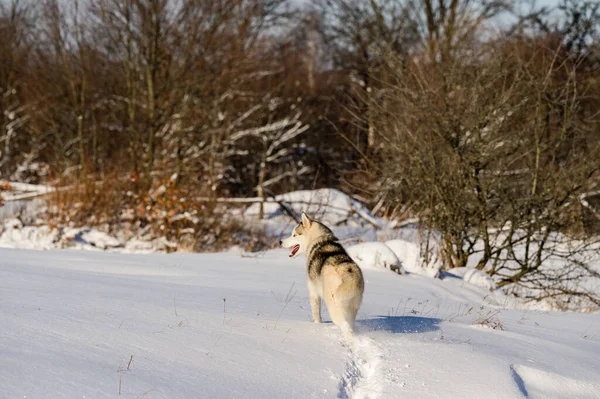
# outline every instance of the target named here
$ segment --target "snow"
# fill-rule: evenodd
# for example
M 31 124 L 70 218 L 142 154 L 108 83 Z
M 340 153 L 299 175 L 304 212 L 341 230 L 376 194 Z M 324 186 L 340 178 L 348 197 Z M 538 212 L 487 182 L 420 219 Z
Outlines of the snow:
M 151 253 L 157 251 L 151 241 L 142 240 L 137 238 L 133 238 L 126 243 L 124 247 L 124 252 L 131 253 Z
M 119 237 L 115 237 L 97 229 L 88 227 L 75 228 L 71 227 L 54 227 L 47 224 L 33 225 L 23 225 L 20 219 L 12 217 L 4 220 L 0 228 L 0 248 L 14 248 L 43 250 L 58 249 L 73 249 L 97 251 L 102 250 L 113 252 L 134 253 L 145 253 L 162 252 L 175 249 L 177 245 L 163 237 L 156 238 L 141 236 L 132 236 L 126 232 L 120 232 Z
M 435 253 L 431 253 L 428 263 L 421 253 L 421 249 L 418 243 L 408 241 L 400 239 L 386 241 L 385 244 L 391 249 L 401 262 L 407 272 L 429 277 L 437 277 L 442 267 L 442 263 L 438 259 Z
M 35 197 L 52 192 L 54 190 L 49 186 L 32 184 L 16 182 L 11 182 L 0 180 L 0 187 L 9 186 L 10 190 L 6 191 L 2 191 L 1 196 L 4 201 L 13 201 L 26 199 Z
M 600 384 L 598 381 L 592 382 L 583 381 L 576 379 L 563 377 L 554 373 L 523 365 L 516 365 L 513 367 L 515 378 L 522 380 L 522 391 L 526 396 L 539 398 L 554 399 L 568 398 L 573 399 L 580 399 L 598 397 L 600 394 Z
M 331 323 L 311 324 L 304 259 L 289 259 L 284 249 L 258 254 L 170 254 L 131 255 L 94 251 L 36 251 L 0 248 L 0 315 L 0 397 L 5 398 L 320 398 L 461 398 L 600 399 L 600 313 L 539 312 L 507 297 L 456 278 L 433 279 L 414 274 L 400 275 L 364 268 L 366 283 L 364 300 L 358 316 L 352 352 L 344 344 L 340 332 Z
M 63 233 L 66 240 L 72 240 L 84 247 L 90 246 L 96 248 L 104 250 L 114 248 L 121 247 L 120 243 L 116 238 L 112 237 L 105 233 L 94 229 L 88 229 L 66 228 Z
M 52 191 L 49 186 L 32 184 L 27 183 L 15 182 L 6 182 L 2 181 L 1 183 L 10 185 L 11 190 L 18 191 L 28 192 L 47 193 Z
M 332 227 L 344 224 L 351 225 L 358 225 L 377 224 L 380 222 L 370 214 L 369 210 L 359 202 L 338 190 L 326 188 L 328 189 L 306 190 L 297 191 L 275 196 L 276 202 L 265 202 L 263 205 L 265 219 L 289 219 L 289 217 L 281 208 L 278 202 L 284 203 L 299 216 L 302 212 L 306 212 L 310 217 Z M 246 209 L 244 215 L 248 217 L 256 217 L 259 213 L 259 204 L 255 203 Z
M 45 201 L 39 198 L 35 198 L 33 199 L 17 200 L 5 201 L 1 207 L 0 205 L 0 223 L 5 219 L 13 217 L 16 215 L 23 215 L 21 216 L 29 219 L 34 218 L 38 215 L 40 210 L 45 206 Z
M 390 248 L 383 243 L 377 242 L 367 242 L 347 247 L 346 249 L 351 258 L 362 268 L 388 269 L 400 273 L 404 271 L 401 263 L 398 258 Z
M 491 290 L 496 288 L 494 280 L 484 273 L 474 270 L 480 258 L 475 255 L 469 258 L 468 269 L 454 270 L 449 273 L 441 272 L 442 262 L 439 256 L 439 235 L 434 233 L 428 235 L 430 240 L 429 255 L 424 257 L 423 231 L 416 226 L 417 220 L 408 220 L 401 223 L 374 217 L 363 205 L 342 192 L 332 189 L 319 189 L 294 192 L 278 196 L 277 201 L 285 203 L 287 208 L 297 215 L 306 210 L 315 218 L 324 222 L 329 226 L 358 263 L 365 268 L 390 269 L 431 278 L 460 278 L 463 282 Z M 125 222 L 117 226 L 52 226 L 39 217 L 40 209 L 44 209 L 44 202 L 40 197 L 33 199 L 8 201 L 0 209 L 0 220 L 7 219 L 7 224 L 0 223 L 0 247 L 50 250 L 63 248 L 126 253 L 144 253 L 186 251 L 192 248 L 155 234 L 148 228 L 139 230 L 127 221 L 133 219 L 133 214 L 123 210 L 122 218 Z M 600 283 L 596 273 L 600 270 L 600 257 L 597 244 L 591 247 L 587 242 L 568 240 L 560 234 L 552 238 L 552 248 L 560 256 L 549 256 L 544 260 L 542 280 L 539 274 L 526 277 L 521 285 L 513 284 L 502 288 L 506 293 L 523 298 L 535 298 L 543 294 L 553 293 L 556 297 L 548 297 L 534 305 L 537 309 L 586 311 L 597 309 L 596 305 L 585 298 L 559 293 L 585 290 L 591 294 L 600 290 Z M 257 220 L 258 204 L 251 205 L 244 213 L 241 209 L 230 209 L 228 216 L 251 228 L 258 226 L 273 243 L 289 234 L 296 222 L 285 212 L 277 202 L 266 202 L 265 207 L 265 220 Z M 576 262 L 589 263 L 592 269 L 581 276 L 581 269 L 573 268 L 561 255 L 575 247 L 589 247 L 572 259 Z M 34 193 L 48 192 L 44 186 L 15 183 L 10 183 L 13 190 L 29 190 Z M 195 214 L 186 212 L 171 217 L 171 221 L 187 219 L 192 225 L 200 220 Z M 515 253 L 522 258 L 524 249 L 516 246 Z M 194 234 L 195 229 L 190 227 L 179 233 Z M 476 242 L 475 251 L 482 251 L 482 242 Z M 563 278 L 562 286 L 556 286 L 555 281 L 559 277 Z M 492 232 L 502 239 L 503 229 Z M 238 253 L 244 251 L 241 246 L 230 250 Z M 545 281 L 548 286 L 540 288 L 540 283 Z M 507 264 L 515 266 L 514 261 L 509 260 Z M 511 254 L 501 253 L 502 257 L 507 257 Z
M 468 283 L 472 284 L 479 287 L 485 288 L 491 291 L 497 288 L 497 286 L 493 279 L 489 275 L 483 271 L 474 268 L 462 267 L 450 269 L 446 272 L 444 272 L 444 276 L 449 277 L 454 277 L 459 278 L 463 280 Z
M 23 226 L 22 222 L 16 218 L 8 218 L 3 221 L 0 238 L 0 247 L 5 248 L 45 249 L 55 248 L 59 235 L 58 229 L 54 229 L 47 225 L 39 226 Z

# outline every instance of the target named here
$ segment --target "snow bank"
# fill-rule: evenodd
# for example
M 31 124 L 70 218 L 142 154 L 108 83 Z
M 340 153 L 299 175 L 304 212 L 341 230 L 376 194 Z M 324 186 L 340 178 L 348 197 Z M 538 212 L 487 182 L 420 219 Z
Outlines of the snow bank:
M 0 234 L 0 247 L 5 248 L 13 248 L 36 249 L 44 250 L 56 248 L 58 243 L 60 234 L 58 230 L 47 225 L 39 226 L 23 226 L 23 224 L 18 218 L 9 218 L 4 220 Z
M 437 277 L 442 267 L 442 263 L 440 262 L 435 254 L 431 254 L 429 262 L 426 262 L 424 257 L 421 254 L 420 246 L 416 243 L 398 239 L 387 241 L 385 243 L 398 258 L 407 272 L 433 278 Z
M 497 288 L 497 286 L 493 279 L 489 275 L 483 271 L 474 268 L 466 267 L 461 267 L 457 268 L 454 268 L 447 271 L 443 274 L 453 277 L 459 278 L 470 284 L 487 289 L 491 291 Z
M 63 231 L 63 235 L 62 239 L 68 242 L 74 242 L 77 246 L 81 246 L 85 249 L 85 247 L 92 247 L 97 249 L 106 250 L 123 246 L 116 238 L 112 237 L 105 233 L 94 229 L 65 228 Z
M 346 249 L 351 258 L 362 268 L 385 269 L 391 270 L 400 274 L 404 273 L 404 270 L 400 261 L 391 249 L 384 244 L 379 242 L 368 242 L 351 246 Z
M 4 201 L 12 201 L 24 199 L 31 198 L 48 193 L 53 191 L 53 188 L 49 186 L 15 182 L 11 182 L 0 180 L 0 186 L 7 186 L 11 188 L 6 191 L 2 191 L 1 195 Z
M 302 212 L 306 212 L 309 216 L 331 227 L 344 224 L 362 226 L 370 224 L 373 225 L 379 225 L 380 221 L 371 215 L 368 209 L 359 202 L 340 191 L 335 189 L 319 189 L 315 190 L 302 190 L 275 196 L 276 202 L 264 202 L 264 219 L 282 219 L 289 220 L 289 216 L 281 208 L 278 202 L 282 203 L 289 207 L 298 217 Z M 250 217 L 257 217 L 259 214 L 260 204 L 256 203 L 246 209 L 244 215 Z
M 176 248 L 176 243 L 170 242 L 164 237 L 153 238 L 145 237 L 132 237 L 120 234 L 118 238 L 94 228 L 85 227 L 81 228 L 64 227 L 62 228 L 52 227 L 46 224 L 30 226 L 24 226 L 19 218 L 9 218 L 4 220 L 0 232 L 0 248 L 34 249 L 39 250 L 62 249 L 101 250 L 113 252 L 140 253 L 165 252 Z

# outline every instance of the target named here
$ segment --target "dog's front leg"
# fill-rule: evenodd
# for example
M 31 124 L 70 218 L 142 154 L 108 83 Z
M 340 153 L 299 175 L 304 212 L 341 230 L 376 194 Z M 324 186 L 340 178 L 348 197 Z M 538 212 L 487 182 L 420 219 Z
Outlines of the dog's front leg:
M 322 323 L 321 314 L 321 299 L 318 293 L 318 289 L 313 283 L 309 281 L 308 286 L 309 290 L 310 302 L 312 314 L 312 321 L 315 323 Z
M 321 315 L 321 300 L 319 296 L 313 296 L 311 295 L 310 299 L 312 314 L 312 321 L 315 323 L 320 323 L 322 322 Z

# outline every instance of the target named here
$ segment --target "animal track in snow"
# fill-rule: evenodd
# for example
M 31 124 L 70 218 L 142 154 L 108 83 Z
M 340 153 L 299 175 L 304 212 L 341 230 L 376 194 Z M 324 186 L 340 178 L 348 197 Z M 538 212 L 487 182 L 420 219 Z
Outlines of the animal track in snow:
M 379 367 L 382 356 L 381 352 L 376 343 L 371 339 L 365 336 L 355 335 L 351 337 L 349 358 L 346 364 L 346 368 L 339 385 L 338 399 L 375 399 L 381 396 L 382 390 L 382 377 Z

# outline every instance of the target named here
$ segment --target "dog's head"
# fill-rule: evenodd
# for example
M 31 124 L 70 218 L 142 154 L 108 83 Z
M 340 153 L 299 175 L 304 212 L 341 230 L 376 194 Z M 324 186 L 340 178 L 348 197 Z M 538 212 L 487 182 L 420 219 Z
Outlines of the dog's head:
M 280 241 L 280 244 L 285 248 L 290 248 L 292 249 L 288 257 L 295 257 L 302 253 L 305 253 L 312 243 L 324 236 L 333 236 L 332 232 L 327 227 L 320 223 L 311 219 L 304 213 L 302 213 L 302 221 L 293 230 L 291 236 Z

